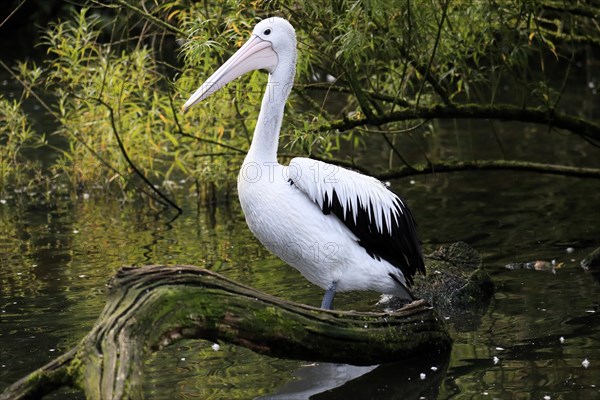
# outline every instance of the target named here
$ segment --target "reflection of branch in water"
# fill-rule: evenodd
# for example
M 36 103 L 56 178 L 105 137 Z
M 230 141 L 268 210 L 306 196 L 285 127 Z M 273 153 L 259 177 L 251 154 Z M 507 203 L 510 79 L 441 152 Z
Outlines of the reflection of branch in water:
M 166 237 L 167 232 L 173 229 L 173 223 L 181 214 L 177 212 L 174 216 L 164 223 L 159 224 L 162 229 L 148 229 L 151 237 L 151 240 L 147 244 L 140 246 L 143 250 L 144 262 L 149 263 L 155 262 L 156 258 L 157 257 L 153 256 L 155 249 Z M 153 213 L 154 221 L 160 222 L 162 214 L 168 210 L 167 208 Z

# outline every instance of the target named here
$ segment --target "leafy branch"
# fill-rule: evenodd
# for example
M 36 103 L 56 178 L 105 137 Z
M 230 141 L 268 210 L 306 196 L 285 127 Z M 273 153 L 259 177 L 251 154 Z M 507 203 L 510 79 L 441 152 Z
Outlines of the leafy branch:
M 140 8 L 135 6 L 129 2 L 122 0 L 114 0 L 114 4 L 115 3 L 136 13 L 142 18 L 147 20 L 153 24 L 168 31 L 181 37 L 186 37 L 187 33 L 183 30 L 164 21 L 147 12 Z M 111 7 L 110 5 L 102 3 L 102 7 Z
M 40 69 L 30 64 L 21 67 L 27 93 L 42 85 L 56 95 L 55 116 L 59 124 L 56 134 L 64 137 L 67 144 L 51 170 L 71 180 L 72 186 L 102 182 L 129 191 L 128 179 L 117 167 L 122 160 L 137 167 L 139 174 L 164 178 L 193 176 L 199 193 L 230 188 L 235 180 L 234 166 L 246 153 L 266 80 L 260 73 L 246 75 L 219 96 L 213 96 L 183 119 L 177 102 L 196 88 L 248 35 L 258 18 L 274 14 L 286 17 L 295 25 L 299 46 L 296 84 L 285 118 L 284 133 L 289 154 L 310 155 L 366 172 L 384 171 L 385 161 L 373 166 L 357 165 L 368 151 L 371 135 L 380 135 L 390 160 L 407 160 L 396 138 L 413 130 L 400 122 L 410 121 L 416 129 L 429 121 L 455 119 L 487 119 L 495 121 L 517 121 L 567 131 L 600 148 L 600 125 L 592 112 L 574 114 L 566 93 L 578 69 L 574 60 L 590 56 L 583 46 L 597 45 L 597 5 L 546 0 L 530 0 L 517 7 L 493 0 L 473 2 L 431 2 L 423 6 L 410 1 L 396 2 L 392 8 L 386 1 L 344 3 L 305 2 L 301 8 L 289 0 L 230 3 L 205 2 L 194 7 L 182 0 L 148 4 L 125 0 L 84 0 L 85 5 L 101 10 L 93 13 L 82 7 L 62 22 L 49 24 L 42 37 L 49 56 Z M 573 176 L 594 176 L 593 172 L 507 161 L 465 164 L 452 160 L 438 160 L 423 146 L 419 163 L 401 168 L 403 174 L 490 168 L 546 171 Z M 101 164 L 125 179 L 107 179 Z M 174 68 L 166 61 L 179 52 L 181 64 Z M 152 196 L 157 196 L 138 181 L 136 188 Z M 162 39 L 172 37 L 188 39 L 185 43 Z M 502 152 L 502 138 L 496 134 L 496 144 Z M 560 80 L 549 74 L 560 68 Z M 114 110 L 115 116 L 106 113 L 106 105 Z M 499 92 L 502 87 L 508 88 L 505 97 Z M 583 108 L 589 103 L 578 96 Z M 383 177 L 400 171 L 385 171 Z M 102 16 L 111 15 L 110 25 Z
M 580 2 L 566 2 L 562 1 L 558 2 L 554 1 L 542 1 L 541 4 L 542 8 L 546 10 L 562 13 L 566 12 L 575 15 L 591 18 L 597 18 L 600 13 L 600 6 L 595 5 L 591 4 L 587 4 Z

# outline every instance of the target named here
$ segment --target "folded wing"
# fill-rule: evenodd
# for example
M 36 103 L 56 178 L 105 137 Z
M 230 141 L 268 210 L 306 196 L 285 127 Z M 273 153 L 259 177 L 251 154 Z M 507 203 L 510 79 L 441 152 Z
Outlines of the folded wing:
M 371 257 L 377 260 L 383 259 L 398 268 L 404 277 L 407 286 L 411 285 L 416 272 L 425 273 L 420 243 L 417 236 L 416 225 L 411 212 L 402 200 L 379 180 L 353 171 L 319 161 L 306 158 L 295 158 L 289 163 L 288 174 L 290 183 L 302 191 L 321 208 L 324 214 L 336 216 L 357 238 L 359 243 Z

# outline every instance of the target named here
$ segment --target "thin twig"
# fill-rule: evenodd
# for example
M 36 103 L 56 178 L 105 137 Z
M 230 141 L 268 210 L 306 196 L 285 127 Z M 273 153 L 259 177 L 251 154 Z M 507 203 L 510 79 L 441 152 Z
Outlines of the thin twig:
M 22 0 L 10 13 L 0 24 L 0 28 L 14 15 L 25 2 L 27 0 Z
M 415 103 L 415 109 L 418 108 L 425 81 L 430 81 L 434 79 L 430 74 L 432 64 L 440 41 L 442 29 L 445 21 L 450 0 L 446 0 L 442 6 L 442 16 L 439 24 L 438 29 L 431 56 L 428 64 L 425 70 L 425 75 L 424 79 L 421 83 L 417 96 Z M 444 90 L 444 96 L 441 96 L 443 101 L 450 106 L 451 103 Z
M 405 166 L 411 169 L 415 168 L 414 167 L 410 165 L 410 163 L 404 158 L 400 152 L 396 147 L 394 144 L 385 133 L 380 134 L 384 139 L 393 153 L 396 155 Z
M 233 103 L 234 103 L 237 116 L 238 117 L 243 130 L 248 144 L 249 146 L 251 143 L 251 138 L 249 130 L 247 127 L 239 106 L 238 101 L 234 100 Z
M 124 0 L 113 0 L 118 4 L 123 7 L 127 8 L 135 12 L 145 19 L 158 26 L 171 32 L 179 35 L 185 37 L 187 36 L 186 32 L 160 19 L 137 7 L 131 4 Z M 107 4 L 103 4 L 104 6 L 109 7 Z
M 130 159 L 121 139 L 117 129 L 115 121 L 114 114 L 112 107 L 101 99 L 95 98 L 91 99 L 106 107 L 109 112 L 109 116 L 112 129 L 115 136 L 120 149 L 126 161 L 133 170 L 146 184 L 155 193 L 169 205 L 177 210 L 180 215 L 182 213 L 182 209 L 174 202 L 165 195 L 152 184 Z
M 215 140 L 207 138 L 204 138 L 190 134 L 187 133 L 182 131 L 178 131 L 177 133 L 182 136 L 190 138 L 199 141 L 219 146 L 236 152 L 237 153 L 242 154 L 246 154 L 247 152 L 246 150 Z
M 403 134 L 412 132 L 420 128 L 427 123 L 431 121 L 431 119 L 425 119 L 415 125 L 405 129 L 391 130 L 379 130 L 370 128 L 366 128 L 358 127 L 362 132 L 367 133 L 383 133 L 388 134 L 386 133 L 393 134 Z
M 199 137 L 185 132 L 182 127 L 178 119 L 176 109 L 174 105 L 172 97 L 169 94 L 169 99 L 172 112 L 175 123 L 177 129 L 176 133 L 177 133 L 181 136 L 190 138 L 199 141 L 219 146 L 236 152 L 240 154 L 246 154 L 247 150 L 230 145 L 211 139 Z

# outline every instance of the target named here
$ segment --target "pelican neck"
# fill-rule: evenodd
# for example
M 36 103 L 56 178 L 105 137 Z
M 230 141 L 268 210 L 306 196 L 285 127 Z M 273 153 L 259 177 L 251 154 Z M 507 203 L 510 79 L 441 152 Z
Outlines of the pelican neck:
M 270 73 L 265 92 L 263 96 L 261 107 L 250 148 L 244 162 L 265 162 L 270 163 L 277 162 L 277 154 L 280 131 L 286 102 L 292 88 L 295 70 L 295 56 L 292 63 L 280 63 L 273 73 Z

